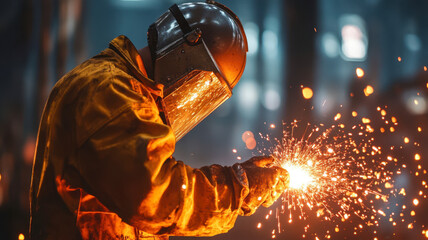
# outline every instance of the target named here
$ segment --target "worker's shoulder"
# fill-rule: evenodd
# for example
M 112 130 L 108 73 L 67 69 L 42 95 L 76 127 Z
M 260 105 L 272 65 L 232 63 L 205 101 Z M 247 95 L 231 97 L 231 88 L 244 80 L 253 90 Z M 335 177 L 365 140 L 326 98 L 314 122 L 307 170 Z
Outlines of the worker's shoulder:
M 55 87 L 59 88 L 72 90 L 73 92 L 102 87 L 104 85 L 109 85 L 113 83 L 122 82 L 132 77 L 126 71 L 126 67 L 120 59 L 113 53 L 111 49 L 106 49 L 97 55 L 80 64 L 66 74 L 57 82 Z

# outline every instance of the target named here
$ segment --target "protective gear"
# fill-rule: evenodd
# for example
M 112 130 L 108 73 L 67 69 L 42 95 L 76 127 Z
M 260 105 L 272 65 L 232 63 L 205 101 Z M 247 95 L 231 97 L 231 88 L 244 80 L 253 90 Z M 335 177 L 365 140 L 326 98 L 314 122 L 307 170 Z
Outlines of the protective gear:
M 265 186 L 268 193 L 272 192 L 270 183 L 275 184 L 275 172 L 266 168 L 262 169 L 251 163 L 238 164 L 228 167 L 216 165 L 195 169 L 172 157 L 176 142 L 171 127 L 163 123 L 155 100 L 161 98 L 161 91 L 153 81 L 144 76 L 140 56 L 131 42 L 124 35 L 112 40 L 109 48 L 78 66 L 57 82 L 50 95 L 44 110 L 39 129 L 31 186 L 31 210 L 30 233 L 31 239 L 60 239 L 64 240 L 91 239 L 168 239 L 167 235 L 208 236 L 226 232 L 233 226 L 237 216 L 251 213 L 260 202 L 248 193 L 253 190 L 262 193 Z M 265 184 L 256 181 L 257 176 L 265 179 Z
M 178 6 L 174 5 L 155 22 L 150 27 L 148 31 L 148 41 L 154 65 L 154 81 L 164 85 L 164 94 L 163 109 L 167 122 L 173 130 L 177 141 L 193 128 L 232 95 L 232 90 L 241 77 L 245 66 L 247 47 L 247 40 L 242 26 L 238 18 L 231 10 L 220 4 L 212 1 L 205 2 L 185 3 Z
M 244 211 L 244 215 L 252 215 L 260 205 L 268 207 L 274 203 L 281 195 L 288 186 L 289 184 L 289 174 L 285 169 L 274 166 L 270 166 L 274 161 L 274 157 L 253 157 L 241 165 L 246 172 L 249 184 L 249 195 L 244 200 L 243 206 L 240 208 Z

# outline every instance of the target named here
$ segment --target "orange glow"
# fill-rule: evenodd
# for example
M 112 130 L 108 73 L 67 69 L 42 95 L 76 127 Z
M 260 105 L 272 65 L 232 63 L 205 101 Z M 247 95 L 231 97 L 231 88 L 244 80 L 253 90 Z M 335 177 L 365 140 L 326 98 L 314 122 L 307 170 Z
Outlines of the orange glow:
M 302 89 L 302 94 L 305 99 L 311 99 L 313 96 L 313 92 L 311 88 L 307 87 L 306 87 Z
M 374 91 L 373 87 L 371 85 L 367 85 L 365 89 L 364 88 L 364 92 L 365 96 L 367 96 L 371 95 Z
M 419 202 L 419 200 L 415 198 L 413 201 L 413 204 L 416 206 L 418 206 Z
M 398 120 L 394 117 L 391 117 L 391 121 L 394 123 L 398 122 L 396 121 Z
M 359 114 L 355 111 L 352 111 L 352 116 L 355 117 Z
M 276 127 L 275 124 L 270 124 L 270 128 L 272 128 L 272 129 Z
M 335 121 L 339 120 L 341 118 L 341 114 L 339 113 L 338 112 L 334 118 Z
M 234 153 L 237 153 L 237 150 L 236 149 L 232 149 L 233 154 Z
M 415 160 L 418 161 L 421 159 L 420 154 L 416 153 L 414 157 Z
M 372 121 L 368 118 L 362 118 L 362 122 L 365 124 L 369 123 Z
M 250 131 L 246 131 L 242 134 L 242 138 L 243 142 L 245 142 L 250 138 L 254 138 L 254 134 Z
M 427 67 L 425 65 L 424 67 L 424 71 L 427 71 Z
M 381 110 L 381 115 L 384 116 L 386 115 L 386 111 L 385 110 Z
M 262 225 L 260 224 L 262 223 L 258 223 L 257 226 L 258 229 L 260 229 Z
M 364 75 L 365 74 L 363 69 L 361 68 L 356 68 L 356 74 L 358 78 L 362 78 Z
M 404 138 L 404 143 L 407 143 L 405 144 L 409 143 L 409 138 L 407 137 Z
M 255 139 L 253 138 L 249 138 L 245 143 L 247 148 L 251 150 L 255 148 L 257 144 L 256 143 Z
M 256 140 L 254 138 L 254 134 L 250 131 L 245 131 L 242 135 L 242 139 L 244 143 L 245 143 L 247 148 L 250 149 L 250 150 L 255 148 L 256 146 Z
M 401 57 L 397 57 L 397 59 L 400 63 L 402 60 L 402 58 Z
M 21 232 L 18 237 L 18 240 L 24 240 L 25 238 L 25 237 Z
M 395 132 L 395 128 L 394 127 L 390 127 L 390 132 Z
M 410 214 L 411 216 L 415 216 L 415 211 L 412 210 Z

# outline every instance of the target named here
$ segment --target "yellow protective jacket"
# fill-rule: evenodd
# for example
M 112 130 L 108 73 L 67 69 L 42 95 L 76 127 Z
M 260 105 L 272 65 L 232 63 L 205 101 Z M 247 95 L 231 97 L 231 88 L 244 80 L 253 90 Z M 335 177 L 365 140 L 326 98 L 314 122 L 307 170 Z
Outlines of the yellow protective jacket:
M 152 80 L 145 77 L 141 59 L 133 44 L 124 36 L 119 36 L 111 42 L 109 47 L 94 57 L 76 67 L 57 82 L 50 95 L 45 107 L 39 128 L 31 186 L 31 212 L 30 235 L 33 240 L 46 239 L 65 240 L 80 239 L 167 239 L 169 235 L 208 236 L 226 232 L 232 227 L 238 215 L 248 214 L 249 205 L 242 202 L 249 192 L 247 175 L 239 164 L 229 167 L 216 165 L 195 169 L 172 157 L 175 145 L 175 138 L 170 127 L 164 124 L 160 117 L 156 101 L 163 93 Z

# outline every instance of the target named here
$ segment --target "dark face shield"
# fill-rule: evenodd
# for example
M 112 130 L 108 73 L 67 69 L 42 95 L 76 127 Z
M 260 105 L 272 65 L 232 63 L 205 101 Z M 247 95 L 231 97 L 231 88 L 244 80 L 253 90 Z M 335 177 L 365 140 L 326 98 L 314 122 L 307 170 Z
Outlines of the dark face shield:
M 179 41 L 167 47 L 171 51 L 167 51 L 156 59 L 155 64 L 155 81 L 163 84 L 164 88 L 163 109 L 167 122 L 173 130 L 177 140 L 179 140 L 226 100 L 231 97 L 232 93 L 231 89 L 226 81 L 224 80 L 202 38 L 198 40 L 196 44 L 190 43 L 184 38 Z M 194 37 L 198 37 L 197 31 L 193 31 Z
M 213 111 L 231 96 L 231 92 L 227 85 L 219 79 L 215 73 L 206 71 L 196 71 L 190 73 L 190 77 L 186 77 L 185 83 L 166 96 L 165 95 L 163 103 L 166 117 L 175 134 L 177 141 L 180 139 L 205 118 Z

